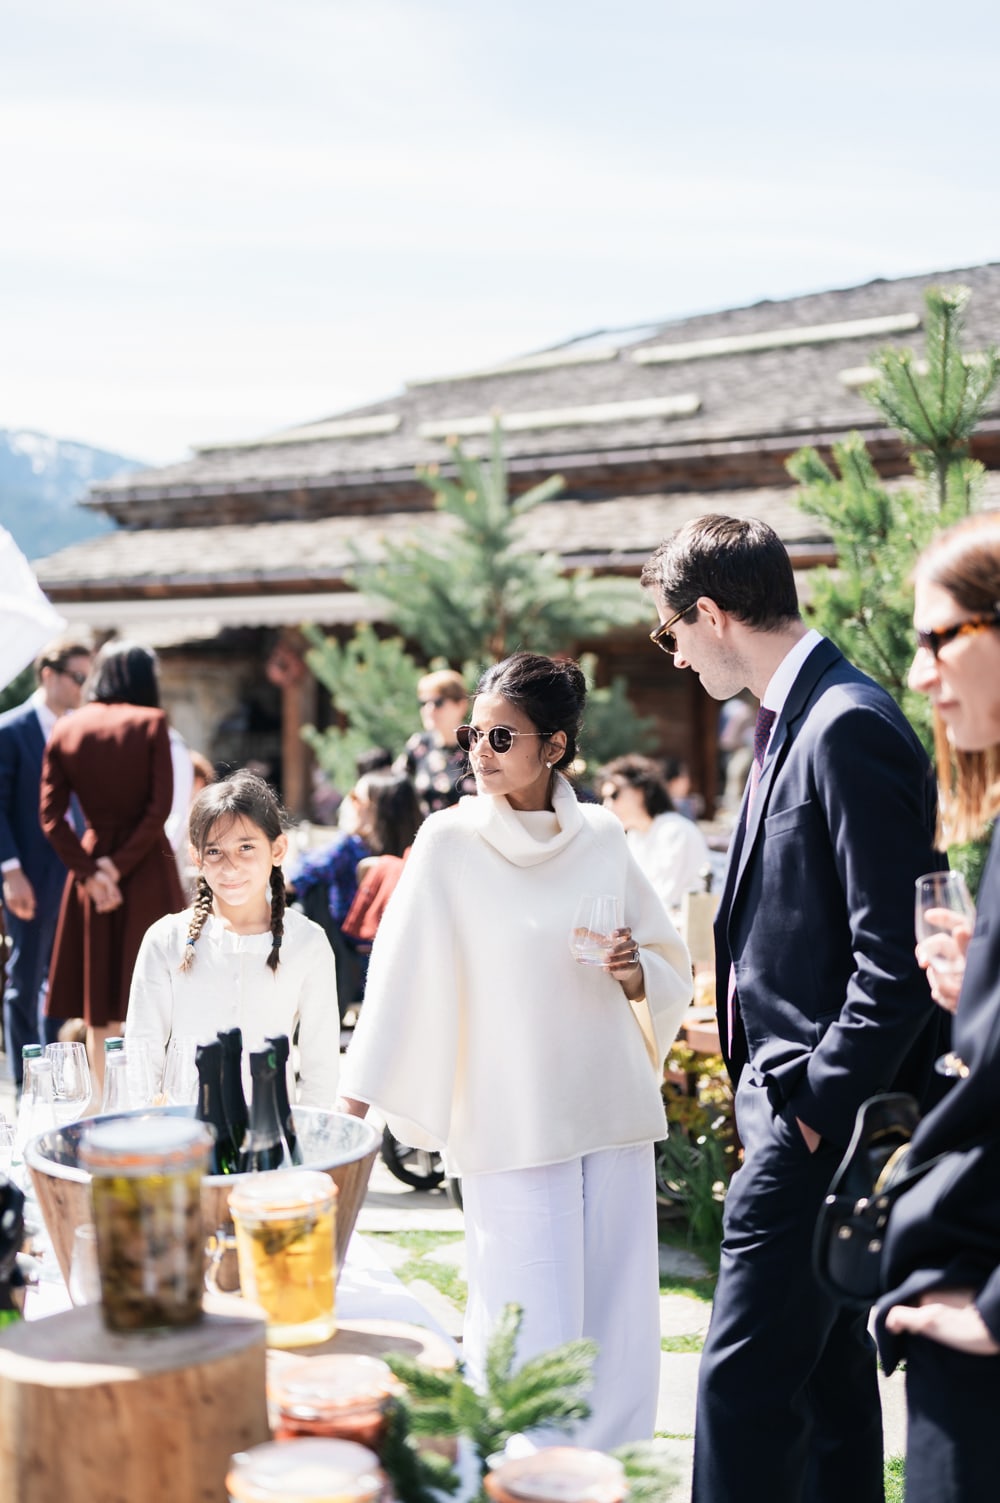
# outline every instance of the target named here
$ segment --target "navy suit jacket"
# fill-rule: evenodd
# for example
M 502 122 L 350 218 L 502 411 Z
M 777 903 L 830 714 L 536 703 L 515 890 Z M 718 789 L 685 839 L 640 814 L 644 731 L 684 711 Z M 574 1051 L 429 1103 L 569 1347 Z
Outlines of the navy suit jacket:
M 747 1061 L 766 1087 L 775 1110 L 799 1118 L 836 1146 L 848 1144 L 858 1107 L 868 1096 L 885 1089 L 909 1089 L 922 1098 L 948 1027 L 944 1014 L 934 1006 L 914 954 L 914 883 L 917 876 L 944 864 L 933 848 L 936 802 L 932 770 L 915 734 L 889 695 L 847 661 L 834 645 L 825 639 L 806 658 L 776 723 L 747 826 L 744 812 L 735 834 L 715 928 L 719 1020 L 724 1052 L 734 1083 Z M 735 971 L 740 1016 L 732 1040 L 727 1038 L 727 985 L 731 963 Z
M 892 1292 L 879 1303 L 878 1342 L 889 1372 L 903 1353 L 905 1339 L 889 1336 L 883 1325 L 885 1312 L 895 1303 L 916 1303 L 920 1293 L 938 1286 L 976 1289 L 976 1304 L 995 1339 L 1000 1340 L 1000 826 L 998 822 L 978 895 L 976 921 L 954 1024 L 954 1049 L 969 1068 L 968 1076 L 955 1082 L 946 1097 L 922 1120 L 913 1138 L 906 1167 L 911 1168 L 943 1154 L 949 1155 L 894 1204 L 885 1243 L 885 1282 Z
M 0 863 L 16 858 L 35 890 L 37 900 L 44 901 L 47 892 L 61 891 L 67 870 L 42 830 L 39 820 L 39 793 L 45 741 L 34 705 L 29 701 L 0 716 Z

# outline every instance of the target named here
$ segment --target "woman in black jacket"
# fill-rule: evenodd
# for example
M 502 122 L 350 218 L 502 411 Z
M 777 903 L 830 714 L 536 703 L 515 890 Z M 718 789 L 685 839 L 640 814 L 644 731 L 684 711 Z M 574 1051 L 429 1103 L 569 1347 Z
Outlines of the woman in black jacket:
M 941 1103 L 922 1121 L 913 1138 L 908 1168 L 947 1155 L 895 1204 L 884 1249 L 890 1292 L 878 1311 L 878 1341 L 887 1372 L 905 1357 L 908 1401 L 907 1503 L 978 1503 L 997 1494 L 997 1445 L 994 1428 L 1000 1407 L 1000 830 L 997 824 L 981 885 L 974 930 L 960 924 L 953 934 L 956 950 L 966 958 L 960 994 L 932 969 L 927 970 L 936 999 L 955 1013 L 953 1042 L 958 1078 Z M 1000 511 L 970 517 L 940 535 L 921 556 L 916 573 L 915 623 L 919 645 L 910 674 L 911 687 L 929 696 L 934 708 L 943 844 L 969 840 L 1000 813 Z

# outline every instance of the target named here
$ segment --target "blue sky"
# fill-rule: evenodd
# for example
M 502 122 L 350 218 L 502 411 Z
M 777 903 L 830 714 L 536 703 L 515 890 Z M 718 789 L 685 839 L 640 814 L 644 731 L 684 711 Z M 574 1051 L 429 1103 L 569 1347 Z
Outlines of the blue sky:
M 6 10 L 0 66 L 0 145 L 5 221 L 0 248 L 0 427 L 32 427 L 160 463 L 182 456 L 191 444 L 250 436 L 390 395 L 408 378 L 469 368 L 597 329 L 1000 258 L 995 107 L 1000 11 L 995 1 L 847 0 L 822 9 L 789 3 L 513 0 L 492 7 L 466 0 L 35 0 Z

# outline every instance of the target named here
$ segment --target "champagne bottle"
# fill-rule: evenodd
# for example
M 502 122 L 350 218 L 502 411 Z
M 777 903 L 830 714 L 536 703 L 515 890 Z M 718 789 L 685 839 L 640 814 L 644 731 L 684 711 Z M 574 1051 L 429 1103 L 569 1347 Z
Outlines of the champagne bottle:
M 278 1111 L 276 1090 L 277 1060 L 273 1046 L 258 1052 L 251 1052 L 249 1058 L 252 1085 L 249 1124 L 240 1159 L 240 1172 L 256 1172 L 280 1168 L 286 1159 Z
M 298 1140 L 288 1096 L 287 1081 L 287 1067 L 290 1051 L 289 1037 L 283 1034 L 276 1036 L 268 1036 L 265 1042 L 273 1047 L 277 1061 L 276 1094 L 279 1119 L 286 1145 L 289 1159 L 292 1165 L 301 1165 L 304 1159 Z
M 214 1129 L 215 1140 L 210 1162 L 210 1172 L 214 1174 L 234 1174 L 239 1170 L 239 1151 L 230 1134 L 223 1110 L 222 1086 L 223 1047 L 218 1040 L 196 1046 L 195 1060 L 199 1081 L 196 1117 Z
M 216 1034 L 222 1050 L 221 1094 L 223 1114 L 230 1138 L 238 1154 L 241 1150 L 246 1136 L 248 1124 L 248 1110 L 244 1092 L 242 1074 L 242 1060 L 243 1044 L 241 1028 L 235 1027 Z

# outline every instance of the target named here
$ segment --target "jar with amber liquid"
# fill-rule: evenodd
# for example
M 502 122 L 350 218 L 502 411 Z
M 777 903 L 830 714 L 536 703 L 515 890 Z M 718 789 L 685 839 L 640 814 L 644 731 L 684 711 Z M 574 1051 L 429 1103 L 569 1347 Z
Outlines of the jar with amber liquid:
M 280 1347 L 309 1345 L 326 1341 L 336 1332 L 335 1301 L 335 1185 L 326 1173 L 303 1169 L 284 1169 L 245 1176 L 229 1197 L 229 1208 L 234 1221 L 240 1284 L 243 1295 L 263 1308 L 266 1316 L 268 1345 Z
M 286 1361 L 268 1381 L 268 1394 L 276 1440 L 308 1435 L 354 1441 L 380 1454 L 386 1428 L 388 1408 L 394 1396 L 401 1388 L 385 1361 L 364 1355 L 338 1354 Z

